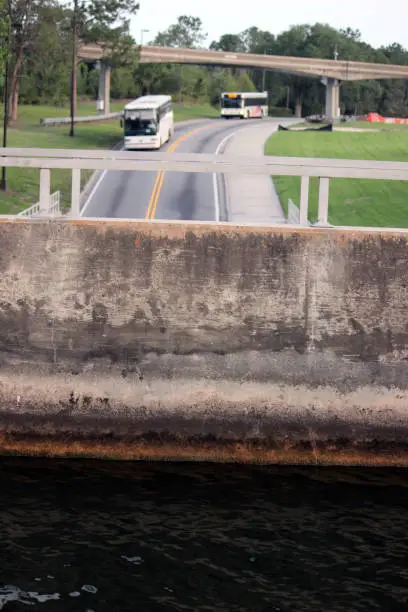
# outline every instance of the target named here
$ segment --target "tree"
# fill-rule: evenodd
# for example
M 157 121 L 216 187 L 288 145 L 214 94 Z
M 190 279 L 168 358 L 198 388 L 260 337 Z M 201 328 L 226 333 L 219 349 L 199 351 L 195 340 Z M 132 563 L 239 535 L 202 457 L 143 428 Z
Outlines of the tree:
M 75 16 L 76 20 L 75 33 L 83 43 L 99 43 L 103 48 L 105 53 L 110 57 L 120 54 L 129 45 L 129 52 L 133 46 L 134 42 L 129 32 L 129 17 L 136 14 L 140 7 L 138 0 L 77 0 L 72 8 L 72 20 Z
M 8 44 L 9 20 L 9 16 L 8 14 L 6 0 L 0 0 L 0 70 L 3 70 L 4 64 L 8 54 Z
M 245 46 L 241 39 L 240 35 L 234 34 L 225 34 L 220 37 L 219 41 L 213 41 L 210 46 L 211 51 L 212 50 L 230 52 L 236 53 L 241 52 L 245 52 L 246 50 Z
M 25 102 L 30 104 L 47 102 L 49 104 L 61 105 L 65 103 L 69 94 L 71 45 L 70 17 L 65 8 L 60 5 L 55 4 L 42 12 L 42 17 L 37 32 L 35 44 L 25 52 L 21 75 L 19 91 L 19 98 L 23 98 Z
M 203 43 L 207 35 L 203 33 L 203 26 L 201 18 L 183 15 L 177 18 L 177 23 L 172 25 L 166 30 L 162 32 L 159 32 L 154 40 L 153 44 L 160 46 L 164 46 L 184 48 L 199 48 Z
M 177 76 L 175 74 L 175 67 L 158 64 L 140 64 L 135 69 L 133 73 L 134 79 L 139 85 L 140 89 L 140 95 L 159 93 L 161 89 L 170 93 L 176 91 L 178 80 Z
M 382 105 L 382 114 L 393 117 L 406 117 L 408 109 L 407 104 L 407 93 L 406 82 L 399 80 L 392 80 L 387 83 L 387 87 L 385 90 Z
M 20 84 L 20 77 L 24 59 L 26 53 L 34 49 L 37 36 L 40 25 L 41 18 L 50 5 L 47 0 L 8 0 L 7 5 L 7 10 L 11 25 L 11 75 L 10 90 L 11 94 L 10 98 L 10 120 L 15 121 L 18 116 L 18 100 Z
M 74 0 L 72 12 L 72 57 L 71 80 L 71 121 L 70 136 L 74 136 L 74 119 L 76 114 L 77 98 L 77 89 L 78 41 L 97 43 L 102 46 L 105 60 L 116 66 L 135 61 L 134 42 L 130 35 L 128 16 L 136 13 L 140 6 L 138 0 Z
M 275 54 L 276 41 L 275 36 L 270 32 L 261 30 L 256 27 L 250 27 L 239 35 L 247 52 L 257 54 Z
M 380 50 L 388 61 L 393 64 L 397 64 L 406 65 L 408 64 L 408 56 L 407 52 L 401 45 L 397 43 L 392 44 L 385 47 L 381 47 Z
M 221 91 L 261 89 L 263 85 L 263 70 L 255 69 L 183 66 L 160 64 L 138 64 L 137 49 L 129 32 L 128 18 L 138 7 L 137 0 L 78 0 L 75 28 L 76 36 L 75 43 L 102 42 L 106 60 L 113 68 L 111 85 L 112 97 L 126 98 L 148 93 L 169 93 L 186 100 L 219 103 Z M 73 33 L 73 0 L 62 5 L 63 0 L 0 0 L 0 68 L 7 54 L 7 35 L 11 24 L 10 74 L 13 78 L 13 117 L 17 118 L 17 102 L 65 104 L 71 89 Z M 401 64 L 408 65 L 408 52 L 398 43 L 375 49 L 362 41 L 360 31 L 350 29 L 336 30 L 324 23 L 298 25 L 275 36 L 271 33 L 252 26 L 238 34 L 228 32 L 212 43 L 210 48 L 222 51 L 332 58 L 337 49 L 339 59 Z M 343 82 L 341 97 L 342 109 L 350 113 L 362 114 L 374 110 L 386 114 L 408 115 L 408 82 L 401 80 Z M 324 111 L 325 90 L 319 79 L 267 71 L 265 82 L 271 105 L 285 106 L 289 99 L 291 107 L 302 101 L 304 114 Z M 154 44 L 196 48 L 202 45 L 205 37 L 200 19 L 184 15 L 157 36 Z M 94 64 L 76 63 L 78 69 L 73 74 L 78 77 L 78 94 L 95 98 L 98 89 L 99 73 Z M 4 82 L 0 73 L 0 88 L 4 95 Z

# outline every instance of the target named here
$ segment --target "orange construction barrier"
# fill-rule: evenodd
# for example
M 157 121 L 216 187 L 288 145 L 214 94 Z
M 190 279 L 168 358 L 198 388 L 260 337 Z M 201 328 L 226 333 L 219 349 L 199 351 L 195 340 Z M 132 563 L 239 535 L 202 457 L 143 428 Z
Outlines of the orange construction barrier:
M 404 125 L 408 124 L 408 118 L 385 118 L 380 115 L 376 113 L 369 113 L 367 116 L 367 120 L 368 122 L 379 123 L 396 124 L 400 124 Z

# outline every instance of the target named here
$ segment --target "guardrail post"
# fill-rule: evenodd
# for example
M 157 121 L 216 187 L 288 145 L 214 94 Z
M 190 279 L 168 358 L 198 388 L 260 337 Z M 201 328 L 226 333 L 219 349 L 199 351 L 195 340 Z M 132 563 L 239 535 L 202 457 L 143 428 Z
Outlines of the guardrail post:
M 329 193 L 329 183 L 330 179 L 326 177 L 319 177 L 319 185 L 318 208 L 318 218 L 317 225 L 328 226 L 328 215 Z
M 71 216 L 75 218 L 80 217 L 80 198 L 81 176 L 81 170 L 76 168 L 72 169 L 72 178 L 71 201 Z
M 51 176 L 50 169 L 46 168 L 40 168 L 40 185 L 39 206 L 39 210 L 40 214 L 49 212 L 50 204 L 50 196 Z
M 308 210 L 309 188 L 309 176 L 301 176 L 300 201 L 300 219 L 299 221 L 300 225 L 308 225 Z

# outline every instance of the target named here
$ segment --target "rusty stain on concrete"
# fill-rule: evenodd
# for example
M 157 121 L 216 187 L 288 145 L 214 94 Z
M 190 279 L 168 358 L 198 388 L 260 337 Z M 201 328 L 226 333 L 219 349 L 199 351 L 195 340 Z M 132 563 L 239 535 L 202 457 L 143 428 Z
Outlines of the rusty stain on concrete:
M 181 443 L 160 440 L 155 443 L 150 440 L 121 440 L 115 441 L 109 436 L 105 438 L 82 440 L 74 440 L 61 438 L 5 435 L 0 435 L 0 451 L 3 455 L 36 456 L 55 458 L 68 458 L 73 457 L 92 458 L 127 461 L 186 461 L 223 463 L 327 466 L 334 465 L 376 467 L 403 467 L 408 465 L 408 450 L 406 446 L 373 444 L 357 449 L 351 442 L 347 445 L 344 440 L 334 441 L 326 445 L 319 444 L 313 445 L 307 440 L 296 445 L 292 443 L 275 446 L 244 443 L 230 443 L 219 440 L 212 442 L 197 442 L 193 440 L 185 440 Z
M 127 458 L 148 456 L 215 460 L 281 462 L 310 461 L 344 463 L 406 462 L 405 445 L 408 441 L 408 232 L 248 227 L 227 224 L 50 220 L 17 222 L 0 219 L 0 408 L 1 452 L 28 452 L 83 453 L 98 456 L 114 453 Z

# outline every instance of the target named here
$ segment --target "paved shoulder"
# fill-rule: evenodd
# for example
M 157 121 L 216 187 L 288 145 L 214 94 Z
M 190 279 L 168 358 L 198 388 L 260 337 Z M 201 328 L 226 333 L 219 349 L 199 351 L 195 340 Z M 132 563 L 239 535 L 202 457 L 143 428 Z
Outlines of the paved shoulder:
M 226 202 L 228 221 L 236 223 L 259 223 L 276 224 L 285 223 L 285 217 L 272 179 L 267 176 L 258 176 L 229 174 L 225 176 L 226 194 Z M 234 155 L 243 155 L 252 157 L 263 156 L 266 141 L 278 128 L 279 123 L 287 123 L 280 120 L 267 120 L 262 123 L 239 130 L 227 143 L 223 153 Z

